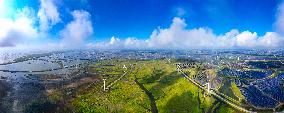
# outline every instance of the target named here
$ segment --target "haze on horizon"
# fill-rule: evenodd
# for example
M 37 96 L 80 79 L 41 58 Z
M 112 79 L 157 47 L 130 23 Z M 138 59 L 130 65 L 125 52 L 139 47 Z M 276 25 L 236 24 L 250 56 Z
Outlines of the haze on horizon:
M 284 46 L 284 2 L 280 0 L 262 0 L 264 1 L 253 0 L 249 1 L 245 0 L 206 0 L 201 2 L 197 0 L 171 0 L 167 1 L 159 0 L 155 1 L 149 0 L 134 0 L 130 1 L 124 0 L 106 0 L 102 1 L 98 0 L 73 0 L 69 1 L 65 0 L 39 0 L 35 2 L 31 0 L 22 1 L 20 0 L 0 0 L 0 49 L 13 48 L 24 48 L 28 49 L 39 48 L 58 50 L 59 49 L 138 49 L 190 49 L 201 48 L 210 49 L 215 48 L 219 49 L 242 48 L 250 48 L 257 49 L 261 48 L 268 49 L 278 49 Z

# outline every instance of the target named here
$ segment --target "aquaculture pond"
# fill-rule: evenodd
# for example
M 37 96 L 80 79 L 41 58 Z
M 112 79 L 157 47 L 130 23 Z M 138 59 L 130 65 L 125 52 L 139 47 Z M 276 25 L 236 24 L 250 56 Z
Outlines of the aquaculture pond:
M 263 94 L 260 90 L 253 86 L 250 86 L 246 88 L 240 88 L 243 95 L 245 96 L 246 100 L 254 106 L 258 108 L 273 108 L 279 104 L 277 101 L 272 98 L 268 96 Z
M 236 81 L 240 81 L 238 83 L 238 87 L 239 87 L 247 102 L 251 104 L 253 106 L 258 109 L 272 109 L 284 103 L 284 90 L 283 85 L 284 77 L 284 73 L 281 73 L 272 78 L 267 76 L 272 75 L 273 71 L 269 70 L 257 71 L 253 70 L 243 71 L 235 69 L 225 68 L 218 72 L 218 74 L 224 77 L 235 77 Z
M 264 69 L 279 68 L 283 67 L 284 65 L 281 61 L 250 61 L 246 63 L 246 64 L 251 66 L 255 68 Z
M 54 69 L 61 67 L 56 63 L 48 62 L 49 61 L 37 60 L 29 60 L 27 61 L 26 61 L 14 63 L 9 64 L 5 65 L 0 65 L 0 70 L 15 71 L 40 71 Z
M 55 53 L 51 55 L 49 54 L 37 55 L 33 55 L 26 57 L 20 57 L 24 60 L 16 60 L 12 62 L 4 64 L 0 64 L 0 80 L 4 81 L 7 86 L 7 90 L 2 90 L 3 95 L 1 96 L 0 101 L 0 113 L 7 112 L 17 113 L 21 113 L 28 109 L 30 104 L 46 99 L 47 93 L 49 87 L 59 87 L 59 83 L 64 82 L 62 81 L 70 80 L 74 77 L 80 76 L 84 72 L 83 66 L 88 65 L 89 59 L 95 61 L 93 57 L 90 59 L 84 57 L 89 55 L 81 54 L 75 55 L 71 52 L 72 53 L 66 52 L 68 53 Z
M 246 71 L 241 71 L 234 69 L 225 68 L 221 70 L 217 73 L 222 76 L 235 77 L 244 78 L 255 79 L 259 79 L 264 78 L 272 74 L 273 72 L 271 70 L 265 71 L 256 71 L 252 70 Z
M 283 88 L 282 84 L 283 85 L 279 79 L 277 78 L 273 78 L 264 80 L 260 81 L 257 81 L 255 84 L 255 86 L 259 88 L 259 90 L 261 90 L 264 94 L 268 95 L 278 101 L 283 103 L 284 101 L 284 93 Z
M 248 102 L 257 108 L 262 108 L 260 109 L 267 108 L 274 108 L 281 104 L 282 103 L 284 103 L 284 90 L 283 85 L 284 73 L 280 73 L 279 75 L 273 78 L 267 78 L 251 82 L 249 82 L 249 86 L 247 87 L 241 87 L 241 85 L 239 85 L 240 90 L 241 88 L 242 93 L 245 97 L 247 101 Z M 247 84 L 248 80 L 241 80 L 241 84 Z

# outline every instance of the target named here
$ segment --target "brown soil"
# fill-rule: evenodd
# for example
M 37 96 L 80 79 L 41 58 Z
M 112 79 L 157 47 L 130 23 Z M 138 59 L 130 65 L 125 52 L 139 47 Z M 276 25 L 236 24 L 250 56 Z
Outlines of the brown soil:
M 57 80 L 61 79 L 61 77 L 57 75 L 49 74 L 41 74 L 37 76 L 42 80 Z
M 99 82 L 101 80 L 96 76 L 92 77 L 85 77 L 72 82 L 72 83 L 67 84 L 65 87 L 68 88 L 75 88 L 83 84 L 95 82 Z

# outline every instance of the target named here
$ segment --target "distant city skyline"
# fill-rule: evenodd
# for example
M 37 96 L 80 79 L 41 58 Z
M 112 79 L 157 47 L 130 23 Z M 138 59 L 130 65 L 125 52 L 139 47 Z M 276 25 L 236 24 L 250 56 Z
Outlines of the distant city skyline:
M 284 4 L 282 0 L 206 0 L 202 1 L 196 0 L 98 0 L 40 0 L 36 1 L 32 0 L 0 0 L 0 48 L 33 48 L 56 49 L 83 49 L 87 48 L 102 49 L 184 49 L 205 48 L 209 49 L 216 48 L 257 48 L 281 48 L 284 44 Z

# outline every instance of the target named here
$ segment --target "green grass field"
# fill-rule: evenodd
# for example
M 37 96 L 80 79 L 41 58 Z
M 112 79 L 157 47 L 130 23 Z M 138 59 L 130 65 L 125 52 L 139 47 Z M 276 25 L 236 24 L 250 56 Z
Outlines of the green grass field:
M 223 105 L 214 108 L 216 101 L 212 96 L 206 96 L 203 91 L 191 83 L 176 71 L 175 65 L 165 60 L 150 60 L 146 61 L 124 60 L 111 60 L 109 61 L 101 61 L 91 66 L 90 73 L 97 73 L 93 76 L 98 76 L 99 82 L 91 85 L 89 83 L 83 84 L 73 89 L 71 93 L 67 94 L 69 90 L 65 88 L 64 90 L 60 89 L 55 90 L 54 93 L 50 94 L 50 99 L 58 103 L 66 103 L 62 108 L 61 112 L 69 112 L 71 111 L 81 113 L 112 112 L 152 112 L 156 110 L 161 113 L 170 113 L 174 112 L 181 113 L 201 113 L 215 111 L 222 113 L 229 110 L 234 111 L 233 109 Z M 116 79 L 123 74 L 125 70 L 127 71 L 127 75 L 125 76 L 111 87 L 108 91 L 103 91 L 103 85 L 102 78 L 107 78 L 107 85 L 111 83 Z M 192 76 L 199 70 L 195 69 L 187 70 Z M 128 69 L 122 69 L 124 64 Z M 113 65 L 106 65 L 111 64 Z

